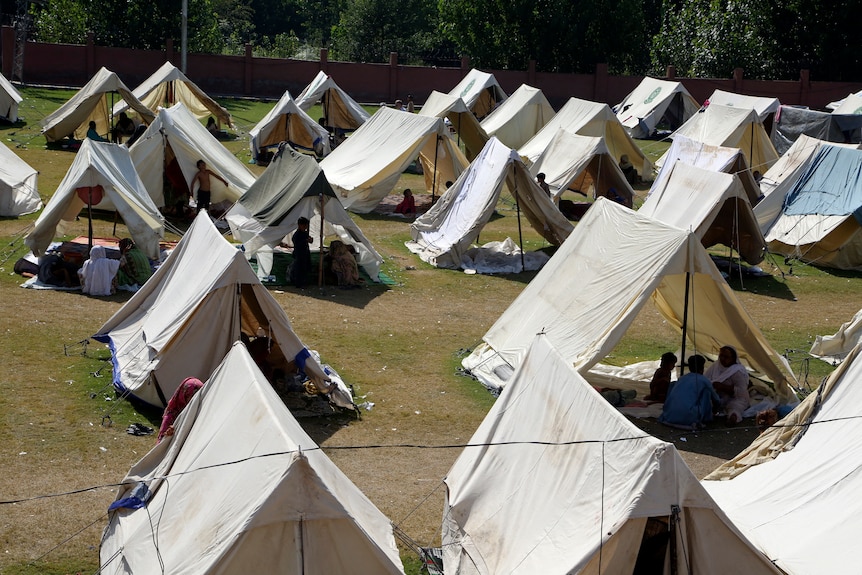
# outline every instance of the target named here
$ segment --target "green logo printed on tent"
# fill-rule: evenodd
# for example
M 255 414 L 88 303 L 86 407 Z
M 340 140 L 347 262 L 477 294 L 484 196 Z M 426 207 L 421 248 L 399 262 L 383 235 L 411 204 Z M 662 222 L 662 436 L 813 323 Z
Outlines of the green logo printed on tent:
M 644 104 L 648 104 L 652 102 L 658 95 L 661 91 L 661 87 L 658 87 L 654 89 L 654 90 L 649 96 L 648 98 L 644 100 Z
M 858 115 L 862 114 L 862 106 L 859 107 L 852 112 L 854 115 Z
M 463 98 L 465 94 L 467 94 L 475 83 L 475 79 L 473 79 L 462 91 L 460 95 Z

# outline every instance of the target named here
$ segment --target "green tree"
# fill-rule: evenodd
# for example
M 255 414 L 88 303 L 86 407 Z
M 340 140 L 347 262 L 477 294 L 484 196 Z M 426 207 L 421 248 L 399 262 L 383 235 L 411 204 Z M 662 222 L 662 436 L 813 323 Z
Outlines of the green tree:
M 351 61 L 382 62 L 388 61 L 390 52 L 398 52 L 400 62 L 415 63 L 421 60 L 421 55 L 434 41 L 434 31 L 436 27 L 436 14 L 434 5 L 426 0 L 347 0 L 346 6 L 337 25 L 333 28 L 332 43 L 334 56 L 339 59 Z
M 41 42 L 58 43 L 84 44 L 88 30 L 88 19 L 85 7 L 78 0 L 48 0 L 41 6 L 34 8 L 33 19 L 33 38 Z

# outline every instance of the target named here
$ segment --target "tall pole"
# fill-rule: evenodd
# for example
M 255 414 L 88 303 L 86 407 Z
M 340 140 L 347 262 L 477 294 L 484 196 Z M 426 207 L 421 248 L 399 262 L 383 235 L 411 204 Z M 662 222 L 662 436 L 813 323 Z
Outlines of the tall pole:
M 181 19 L 181 71 L 185 74 L 187 71 L 187 35 L 188 13 L 188 0 L 182 0 Z
M 437 172 L 438 154 L 440 143 L 442 137 L 438 134 L 435 141 L 434 169 L 432 177 L 432 198 L 431 205 L 433 206 L 436 201 L 436 184 Z
M 525 271 L 525 259 L 523 243 L 522 228 L 520 214 L 519 200 L 519 196 L 517 184 L 517 179 L 513 176 L 514 186 L 514 192 L 516 204 L 516 211 L 518 223 L 519 240 L 519 244 L 521 253 L 522 272 Z M 512 165 L 513 174 L 514 176 L 514 165 Z
M 683 377 L 685 366 L 685 355 L 687 332 L 688 315 L 691 273 L 686 271 L 685 283 L 684 302 L 684 306 L 682 328 L 681 357 L 680 364 L 680 372 L 679 377 Z
M 323 287 L 324 275 L 324 252 L 323 248 L 324 236 L 324 225 L 325 221 L 324 214 L 324 195 L 321 191 L 320 196 L 320 220 L 319 243 L 319 278 L 318 276 L 319 287 Z

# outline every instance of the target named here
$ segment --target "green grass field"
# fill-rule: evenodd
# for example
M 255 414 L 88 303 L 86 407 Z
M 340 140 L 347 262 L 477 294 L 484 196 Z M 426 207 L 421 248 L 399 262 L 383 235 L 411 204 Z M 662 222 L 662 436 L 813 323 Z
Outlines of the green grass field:
M 373 445 L 410 444 L 436 446 L 467 442 L 494 400 L 481 385 L 457 374 L 463 350 L 473 347 L 535 274 L 500 276 L 471 275 L 433 268 L 412 255 L 402 244 L 411 237 L 407 221 L 373 214 L 352 216 L 385 259 L 383 271 L 398 284 L 346 291 L 328 287 L 300 291 L 289 288 L 273 291 L 301 339 L 354 386 L 361 400 L 375 403 L 359 420 L 302 421 L 312 437 L 328 450 L 328 455 L 391 520 L 423 546 L 439 542 L 443 496 L 442 479 L 459 453 L 459 449 L 364 448 Z M 25 251 L 21 236 L 38 215 L 0 220 L 0 328 L 3 358 L 0 373 L 0 573 L 23 574 L 94 573 L 99 567 L 98 549 L 107 509 L 128 469 L 153 446 L 154 439 L 124 433 L 130 422 L 158 425 L 158 414 L 137 411 L 127 402 L 117 400 L 111 388 L 107 349 L 88 338 L 129 299 L 126 293 L 98 299 L 75 293 L 21 290 L 22 278 L 11 271 L 14 263 Z M 797 263 L 791 268 L 778 258 L 761 264 L 771 277 L 729 281 L 750 315 L 779 353 L 787 350 L 793 368 L 815 386 L 832 368 L 817 360 L 806 361 L 806 352 L 817 334 L 831 334 L 861 307 L 859 274 L 822 270 Z M 71 96 L 71 92 L 24 88 L 23 123 L 0 129 L 3 141 L 39 171 L 39 192 L 48 201 L 74 158 L 70 152 L 47 150 L 37 122 Z M 699 477 L 746 446 L 756 434 L 748 427 L 689 435 L 636 422 L 677 446 Z M 607 360 L 616 364 L 657 358 L 665 350 L 678 348 L 678 334 L 648 305 Z M 224 100 L 235 119 L 237 138 L 224 144 L 245 164 L 250 159 L 246 133 L 273 105 L 247 100 Z M 518 237 L 514 206 L 502 201 L 496 218 L 482 231 L 481 242 Z M 95 235 L 112 235 L 113 219 L 96 218 Z M 418 176 L 404 176 L 392 192 L 421 187 Z M 531 249 L 547 247 L 538 234 L 526 228 L 525 243 Z M 418 560 L 406 547 L 402 554 L 409 574 L 419 572 Z M 641 142 L 651 158 L 661 156 L 667 143 Z M 73 237 L 87 233 L 83 217 L 63 237 Z M 120 223 L 117 236 L 128 235 Z

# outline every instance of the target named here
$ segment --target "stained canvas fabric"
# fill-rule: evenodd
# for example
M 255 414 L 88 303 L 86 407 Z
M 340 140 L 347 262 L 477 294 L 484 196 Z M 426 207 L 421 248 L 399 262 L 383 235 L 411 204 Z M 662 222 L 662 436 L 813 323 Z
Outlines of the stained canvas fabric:
M 154 118 L 154 112 L 147 108 L 118 77 L 115 73 L 103 67 L 93 77 L 84 87 L 58 109 L 41 120 L 42 132 L 48 142 L 56 142 L 71 135 L 78 140 L 85 140 L 89 122 L 94 120 L 98 134 L 107 135 L 111 128 L 111 111 L 114 104 L 121 99 L 148 125 Z
M 556 113 L 540 89 L 523 84 L 507 98 L 488 116 L 482 122 L 482 127 L 489 136 L 495 136 L 504 144 L 511 148 L 516 149 L 521 147 L 552 119 Z
M 288 142 L 293 146 L 309 150 L 315 150 L 319 149 L 325 156 L 331 151 L 328 132 L 299 107 L 287 90 L 275 105 L 249 132 L 249 143 L 252 157 L 256 160 L 262 148 L 275 145 L 283 141 Z
M 311 107 L 320 102 L 322 107 L 327 126 L 348 131 L 356 130 L 370 118 L 370 114 L 343 90 L 337 85 L 332 77 L 320 71 L 317 75 L 300 94 L 295 100 L 300 109 L 307 112 Z
M 37 189 L 38 172 L 28 164 L 4 144 L 0 144 L 0 216 L 13 217 L 33 213 L 41 209 L 43 205 Z
M 739 94 L 717 89 L 708 98 L 710 105 L 715 104 L 727 107 L 732 107 L 744 109 L 752 109 L 757 113 L 760 120 L 765 121 L 773 114 L 777 112 L 780 106 L 780 102 L 777 98 L 761 97 Z
M 740 454 L 714 471 L 701 483 L 750 541 L 786 573 L 828 574 L 845 571 L 857 562 L 856 541 L 862 515 L 858 501 L 860 448 L 853 440 L 836 443 L 836 438 L 850 438 L 858 436 L 860 381 L 862 377 L 862 361 L 858 345 L 823 384 L 776 425 L 768 429 Z
M 620 103 L 614 109 L 617 117 L 631 137 L 643 139 L 652 136 L 660 125 L 666 125 L 668 129 L 675 130 L 681 126 L 700 109 L 700 105 L 680 82 L 645 77 L 637 87 Z
M 241 343 L 236 343 L 174 422 L 175 429 L 130 469 L 117 494 L 118 503 L 136 496 L 144 504 L 139 508 L 120 507 L 111 511 L 100 547 L 101 572 L 107 574 L 211 574 L 282 573 L 293 575 L 365 574 L 369 573 L 392 574 L 404 573 L 390 522 L 358 488 L 326 456 L 295 420 Z
M 461 98 L 433 90 L 419 112 L 420 115 L 448 119 L 457 136 L 458 140 L 464 143 L 467 158 L 471 161 L 478 155 L 488 140 L 488 136 L 475 116 Z
M 553 346 L 584 376 L 616 346 L 643 306 L 651 299 L 669 323 L 677 329 L 682 328 L 687 277 L 690 287 L 687 334 L 692 349 L 714 359 L 722 345 L 733 345 L 739 352 L 740 360 L 757 376 L 772 384 L 764 384 L 764 391 L 782 402 L 795 402 L 795 396 L 788 382 L 796 382 L 785 359 L 771 347 L 724 280 L 695 234 L 652 219 L 600 197 L 552 258 L 483 336 L 483 341 L 461 364 L 492 390 L 504 388 L 513 370 L 520 366 L 533 334 L 544 332 Z
M 16 123 L 19 118 L 19 105 L 24 99 L 18 91 L 6 77 L 0 74 L 0 117 L 11 123 Z
M 101 186 L 103 193 L 103 200 L 93 204 L 97 208 L 110 204 L 120 215 L 136 245 L 152 260 L 159 259 L 159 241 L 164 235 L 164 218 L 150 198 L 135 168 L 127 148 L 116 144 L 104 143 L 86 139 L 82 144 L 66 174 L 34 225 L 34 229 L 26 236 L 25 243 L 36 256 L 43 255 L 55 237 L 63 234 L 65 223 L 74 221 L 86 206 L 85 199 L 94 199 L 94 195 L 78 194 L 77 190 L 94 189 Z
M 156 110 L 160 107 L 170 107 L 177 103 L 181 103 L 199 120 L 212 116 L 216 121 L 218 125 L 234 126 L 230 113 L 209 96 L 193 82 L 178 68 L 170 62 L 165 62 L 162 66 L 131 92 L 150 110 Z M 118 116 L 120 112 L 128 111 L 129 105 L 125 102 L 119 102 L 113 106 L 113 115 Z
M 467 74 L 448 94 L 462 99 L 470 110 L 481 120 L 493 111 L 507 96 L 496 79 L 492 74 L 475 69 L 471 69 Z
M 284 357 L 300 365 L 305 361 L 305 372 L 321 390 L 328 391 L 333 387 L 320 365 L 309 353 L 294 331 L 284 310 L 260 282 L 242 252 L 223 238 L 206 213 L 201 212 L 168 258 L 145 284 L 99 329 L 94 338 L 109 345 L 112 357 L 114 386 L 121 394 L 129 394 L 156 407 L 164 407 L 182 381 L 189 376 L 206 381 L 242 333 L 252 337 L 264 334 L 277 345 Z
M 631 573 L 635 571 L 647 521 L 674 517 L 678 522 L 670 529 L 677 549 L 673 566 L 668 545 L 649 565 L 640 564 L 641 573 L 780 573 L 744 538 L 696 479 L 672 444 L 657 439 L 637 428 L 591 387 L 545 335 L 534 335 L 513 377 L 447 474 L 442 536 L 445 572 L 467 575 L 500 573 L 523 574 L 566 574 Z

